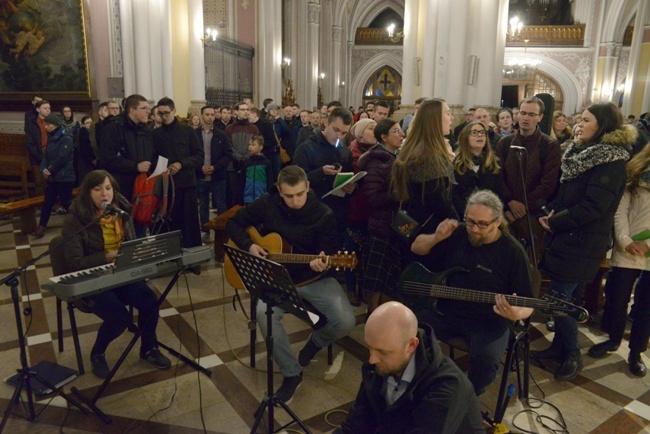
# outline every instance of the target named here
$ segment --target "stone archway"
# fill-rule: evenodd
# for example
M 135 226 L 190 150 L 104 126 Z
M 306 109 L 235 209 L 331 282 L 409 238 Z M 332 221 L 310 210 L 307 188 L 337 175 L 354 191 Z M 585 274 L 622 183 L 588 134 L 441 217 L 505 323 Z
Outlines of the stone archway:
M 364 86 L 371 75 L 382 67 L 387 66 L 392 67 L 401 77 L 402 71 L 402 60 L 401 53 L 390 51 L 382 51 L 382 52 L 374 56 L 362 64 L 354 74 L 350 90 L 350 99 L 349 104 L 356 107 L 362 104 L 362 101 Z

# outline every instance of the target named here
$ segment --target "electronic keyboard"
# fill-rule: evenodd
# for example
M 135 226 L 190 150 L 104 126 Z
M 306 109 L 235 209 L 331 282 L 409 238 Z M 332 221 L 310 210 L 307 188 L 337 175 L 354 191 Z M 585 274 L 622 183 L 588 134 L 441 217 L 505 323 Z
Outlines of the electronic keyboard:
M 131 283 L 175 272 L 208 261 L 212 258 L 211 248 L 207 246 L 199 246 L 182 250 L 180 255 L 157 262 L 139 264 L 123 270 L 113 263 L 52 277 L 42 288 L 52 293 L 59 298 L 65 301 L 73 301 L 90 296 L 102 293 L 104 291 Z

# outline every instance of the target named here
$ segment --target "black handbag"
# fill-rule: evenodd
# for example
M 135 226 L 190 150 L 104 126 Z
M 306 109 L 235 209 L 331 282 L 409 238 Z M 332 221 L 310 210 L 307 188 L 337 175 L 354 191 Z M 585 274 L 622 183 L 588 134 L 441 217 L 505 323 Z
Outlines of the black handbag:
M 406 212 L 406 210 L 401 209 L 401 203 L 400 208 L 395 215 L 391 223 L 391 227 L 397 234 L 402 241 L 410 244 L 417 236 L 420 232 L 423 226 L 425 226 L 430 220 L 433 217 L 434 213 L 432 213 L 422 226 Z

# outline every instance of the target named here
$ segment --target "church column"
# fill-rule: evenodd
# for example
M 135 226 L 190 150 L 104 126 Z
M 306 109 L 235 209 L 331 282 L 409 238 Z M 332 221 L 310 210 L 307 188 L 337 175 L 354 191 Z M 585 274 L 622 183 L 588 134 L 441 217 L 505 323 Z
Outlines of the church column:
M 306 59 L 307 68 L 306 81 L 307 85 L 305 98 L 307 102 L 307 107 L 315 107 L 317 103 L 318 80 L 319 68 L 319 33 L 320 13 L 321 7 L 318 0 L 309 0 L 308 9 L 308 14 L 307 55 Z
M 281 16 L 282 9 L 280 0 L 257 1 L 258 11 L 257 17 L 258 27 L 257 52 L 256 51 L 258 81 L 259 85 L 258 89 L 258 93 L 260 101 L 266 98 L 272 98 L 276 103 L 281 104 L 281 61 L 282 51 Z
M 332 47 L 331 54 L 332 76 L 331 84 L 332 88 L 331 96 L 333 100 L 341 100 L 340 90 L 341 76 L 341 42 L 342 26 L 332 26 Z
M 646 2 L 639 2 L 634 25 L 634 32 L 630 52 L 628 69 L 625 84 L 624 100 L 622 110 L 624 115 L 633 114 L 637 116 L 650 110 L 650 83 L 641 78 L 650 76 L 650 5 Z
M 615 42 L 609 42 L 600 45 L 599 55 L 597 69 L 597 89 L 598 91 L 594 99 L 597 101 L 610 101 L 614 93 L 615 80 L 618 62 L 618 58 L 622 44 Z
M 190 73 L 191 78 L 190 89 L 190 105 L 189 112 L 194 113 L 200 113 L 200 108 L 206 104 L 205 87 L 205 66 L 203 45 L 200 39 L 203 35 L 205 31 L 203 28 L 204 19 L 203 14 L 203 4 L 202 0 L 189 0 L 189 18 L 190 36 L 189 41 Z
M 119 2 L 120 20 L 120 25 L 122 40 L 123 77 L 125 97 L 135 93 L 136 86 L 135 67 L 135 54 L 132 42 L 134 38 L 132 1 L 127 0 L 122 0 Z
M 421 76 L 422 86 L 422 96 L 427 97 L 434 97 L 434 89 L 435 66 L 436 50 L 436 37 L 432 35 L 437 35 L 438 21 L 438 16 L 439 0 L 427 0 L 425 20 L 427 24 L 427 29 L 420 32 L 420 43 L 423 47 L 422 58 L 422 72 Z
M 417 72 L 417 60 L 418 16 L 419 0 L 406 0 L 405 4 L 404 23 L 403 55 L 402 70 L 402 90 L 401 105 L 412 105 L 417 97 L 417 91 L 416 87 L 420 84 L 416 82 Z

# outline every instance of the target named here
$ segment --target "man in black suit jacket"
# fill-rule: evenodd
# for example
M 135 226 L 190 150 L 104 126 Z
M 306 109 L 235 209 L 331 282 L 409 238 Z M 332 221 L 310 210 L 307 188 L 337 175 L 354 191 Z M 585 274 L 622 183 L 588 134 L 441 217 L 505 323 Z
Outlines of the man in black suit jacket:
M 212 106 L 204 106 L 201 110 L 202 126 L 194 130 L 204 150 L 204 163 L 196 172 L 197 180 L 197 191 L 199 199 L 199 214 L 201 227 L 209 221 L 210 204 L 217 210 L 217 214 L 222 214 L 227 210 L 226 197 L 226 170 L 229 163 L 232 159 L 233 150 L 226 134 L 218 128 L 214 128 L 215 110 Z M 208 238 L 209 232 L 204 232 L 203 237 Z M 210 203 L 210 194 L 212 194 L 212 200 Z

